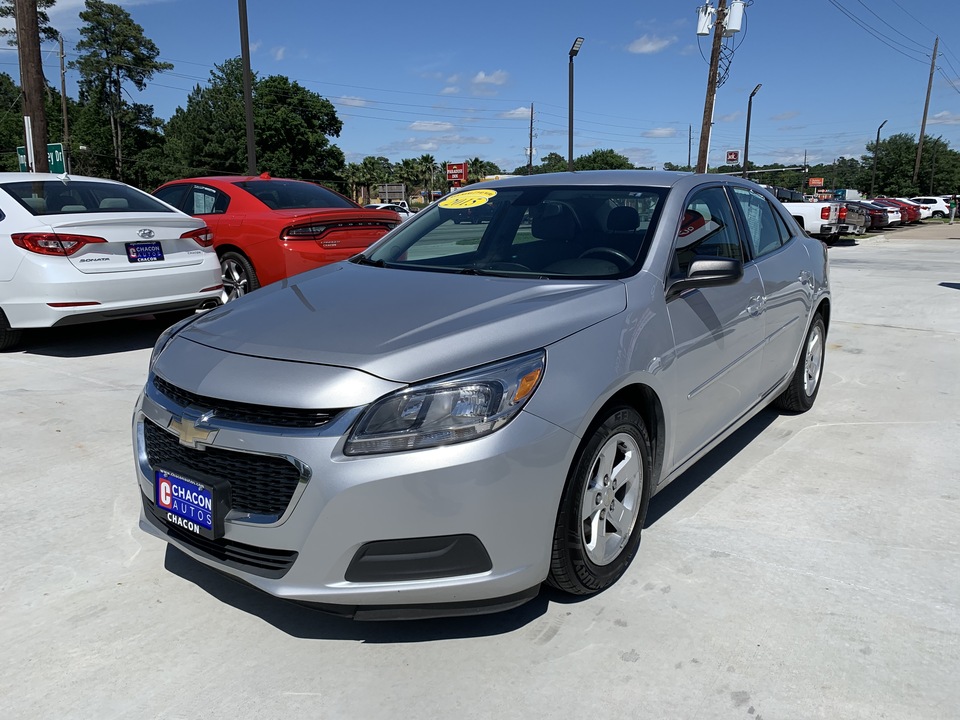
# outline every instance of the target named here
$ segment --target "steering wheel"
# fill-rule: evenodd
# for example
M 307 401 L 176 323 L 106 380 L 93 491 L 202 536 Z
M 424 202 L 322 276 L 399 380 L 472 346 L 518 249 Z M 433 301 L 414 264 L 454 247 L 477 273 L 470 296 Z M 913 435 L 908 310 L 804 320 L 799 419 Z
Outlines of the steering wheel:
M 600 256 L 613 257 L 618 261 L 616 264 L 625 270 L 634 264 L 634 260 L 624 253 L 614 248 L 608 247 L 594 247 L 585 251 L 578 256 L 581 260 L 593 256 Z

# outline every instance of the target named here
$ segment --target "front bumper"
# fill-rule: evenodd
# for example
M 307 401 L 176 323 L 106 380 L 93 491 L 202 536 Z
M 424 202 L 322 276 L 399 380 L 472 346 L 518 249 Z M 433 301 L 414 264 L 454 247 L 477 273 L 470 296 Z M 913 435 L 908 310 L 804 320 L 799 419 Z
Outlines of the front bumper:
M 286 507 L 274 514 L 232 513 L 227 516 L 222 539 L 206 541 L 170 525 L 154 504 L 154 476 L 145 436 L 162 432 L 184 411 L 149 383 L 134 413 L 133 429 L 137 475 L 143 498 L 140 527 L 202 562 L 277 597 L 317 605 L 326 610 L 357 617 L 417 617 L 499 611 L 533 598 L 548 572 L 557 508 L 577 440 L 571 433 L 524 411 L 496 433 L 477 440 L 428 450 L 350 458 L 341 453 L 343 440 L 360 410 L 345 410 L 322 428 L 284 429 L 223 421 L 208 449 L 188 452 L 225 451 L 232 459 L 281 458 L 300 472 Z

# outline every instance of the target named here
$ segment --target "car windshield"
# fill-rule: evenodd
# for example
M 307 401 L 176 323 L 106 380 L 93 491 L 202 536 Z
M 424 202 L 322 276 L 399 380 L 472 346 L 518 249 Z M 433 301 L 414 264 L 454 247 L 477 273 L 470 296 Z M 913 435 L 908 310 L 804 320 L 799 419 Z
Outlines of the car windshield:
M 290 181 L 271 179 L 240 181 L 234 184 L 251 194 L 271 209 L 355 208 L 359 205 L 333 191 L 313 183 L 302 181 Z
M 64 181 L 59 180 L 21 181 L 3 184 L 3 189 L 35 216 L 78 213 L 151 212 L 176 213 L 177 211 L 147 194 L 123 184 L 93 181 L 73 180 Z
M 512 189 L 468 189 L 449 195 L 422 212 L 355 261 L 386 267 L 429 271 L 564 278 L 609 278 L 626 276 L 641 265 L 657 222 L 667 188 L 609 187 L 528 187 Z

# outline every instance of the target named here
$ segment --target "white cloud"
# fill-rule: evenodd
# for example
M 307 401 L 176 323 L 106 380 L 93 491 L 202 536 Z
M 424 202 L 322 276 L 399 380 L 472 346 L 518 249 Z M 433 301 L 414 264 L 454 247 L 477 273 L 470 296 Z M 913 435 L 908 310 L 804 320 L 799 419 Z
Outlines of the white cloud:
M 951 125 L 960 124 L 960 115 L 952 113 L 948 111 L 942 111 L 933 115 L 930 121 L 931 124 L 946 124 Z
M 530 109 L 522 106 L 515 109 L 498 114 L 498 118 L 509 119 L 529 119 L 530 115 Z
M 433 136 L 428 138 L 417 138 L 413 137 L 376 148 L 375 153 L 389 156 L 409 157 L 416 152 L 420 153 L 427 152 L 449 152 L 451 148 L 467 145 L 486 145 L 492 143 L 492 138 L 480 136 L 464 136 L 457 134 Z
M 457 73 L 448 77 L 445 82 L 449 85 L 457 84 L 460 80 L 460 77 Z
M 644 137 L 651 138 L 674 138 L 677 134 L 677 130 L 674 128 L 655 128 L 640 134 Z
M 632 147 L 619 150 L 620 154 L 625 155 L 633 165 L 648 167 L 654 165 L 655 156 L 653 151 L 649 148 L 637 147 Z
M 796 117 L 800 114 L 799 111 L 788 111 L 772 116 L 770 120 L 777 121 L 785 121 Z
M 488 75 L 488 74 L 482 71 L 478 72 L 471 81 L 475 84 L 480 84 L 503 85 L 507 82 L 509 76 L 508 73 L 502 70 L 498 70 Z
M 435 132 L 448 132 L 455 128 L 452 124 L 447 122 L 427 121 L 416 121 L 409 126 L 409 129 L 418 131 Z
M 250 52 L 253 53 L 257 52 L 263 45 L 262 41 L 258 41 L 250 43 Z
M 723 122 L 728 123 L 737 121 L 741 117 L 742 113 L 740 111 L 736 111 L 728 114 L 722 115 L 716 119 L 719 122 Z
M 656 53 L 666 48 L 677 40 L 676 36 L 664 37 L 660 37 L 648 35 L 644 35 L 631 43 L 627 48 L 628 52 L 636 54 L 651 54 Z
M 286 52 L 286 47 L 282 46 L 272 48 L 271 52 L 274 60 L 279 61 L 283 60 Z
M 357 107 L 365 107 L 369 105 L 368 101 L 362 98 L 353 96 L 341 96 L 343 97 L 333 98 L 336 104 L 344 106 Z
M 441 92 L 442 95 L 454 95 L 460 93 L 460 88 L 455 86 L 447 86 L 442 89 Z

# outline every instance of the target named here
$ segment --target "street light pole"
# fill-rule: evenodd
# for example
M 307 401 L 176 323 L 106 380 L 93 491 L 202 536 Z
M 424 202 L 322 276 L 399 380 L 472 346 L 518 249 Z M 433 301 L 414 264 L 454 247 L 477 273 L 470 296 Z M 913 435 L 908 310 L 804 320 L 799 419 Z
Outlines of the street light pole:
M 584 40 L 582 37 L 577 37 L 570 49 L 569 54 L 569 68 L 568 131 L 568 170 L 572 172 L 574 170 L 573 149 L 573 113 L 574 91 L 574 57 L 578 54 Z
M 874 197 L 874 193 L 877 167 L 877 159 L 879 151 L 880 132 L 887 122 L 885 119 L 878 128 L 877 131 L 874 151 L 872 175 L 870 190 L 870 198 Z
M 243 69 L 243 90 L 245 117 L 247 153 L 247 171 L 250 176 L 256 175 L 257 164 L 256 157 L 255 134 L 252 98 L 252 84 L 246 0 L 238 0 L 238 6 L 240 26 L 241 54 Z
M 742 178 L 746 179 L 748 175 L 748 158 L 750 131 L 752 108 L 752 101 L 754 97 L 761 88 L 763 84 L 758 84 L 751 93 L 748 100 L 748 108 L 746 122 L 746 126 L 744 147 L 743 168 Z

